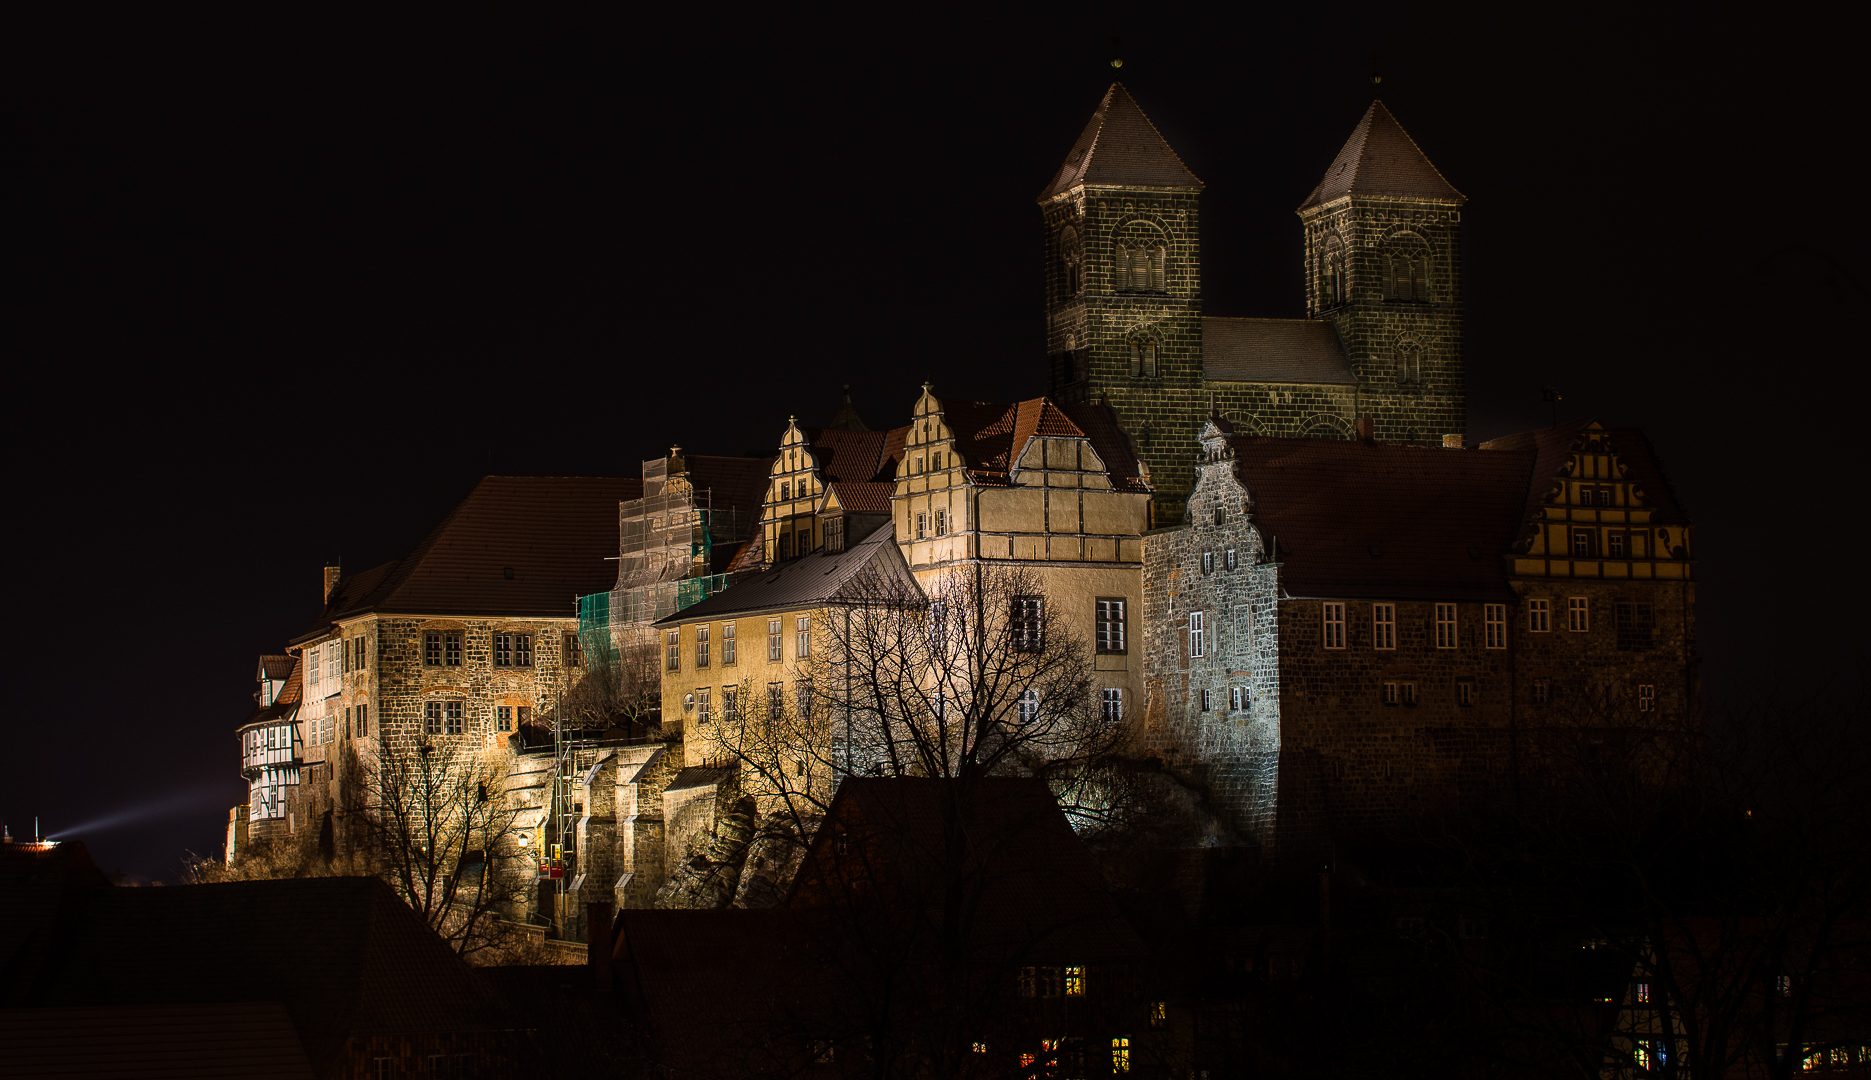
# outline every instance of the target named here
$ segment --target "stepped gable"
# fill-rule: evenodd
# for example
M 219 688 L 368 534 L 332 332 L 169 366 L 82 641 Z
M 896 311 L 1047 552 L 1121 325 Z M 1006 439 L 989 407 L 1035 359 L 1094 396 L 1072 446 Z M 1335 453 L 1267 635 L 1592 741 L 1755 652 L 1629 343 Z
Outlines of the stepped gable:
M 1214 382 L 1230 382 L 1357 386 L 1357 378 L 1343 349 L 1335 325 L 1328 319 L 1202 318 L 1202 355 L 1204 380 Z
M 1467 200 L 1441 174 L 1380 100 L 1373 102 L 1312 193 L 1298 209 L 1304 211 L 1347 195 L 1392 195 L 1461 203 Z
M 1523 517 L 1523 525 L 1539 519 L 1561 480 L 1561 471 L 1587 431 L 1596 427 L 1595 420 L 1581 419 L 1554 427 L 1513 434 L 1480 443 L 1480 449 L 1491 451 L 1503 450 L 1531 452 L 1535 455 Z M 1683 526 L 1691 523 L 1646 434 L 1639 428 L 1600 429 L 1620 462 L 1627 466 L 1645 507 L 1651 509 L 1653 525 Z
M 1174 151 L 1121 83 L 1113 82 L 1051 183 L 1039 195 L 1040 202 L 1082 184 L 1162 188 L 1202 189 L 1203 185 Z
M 1033 437 L 1085 438 L 1103 461 L 1114 489 L 1148 491 L 1136 458 L 1109 407 L 1101 405 L 1063 405 L 1044 397 L 1007 405 L 984 402 L 941 401 L 943 421 L 954 436 L 954 443 L 973 482 L 990 486 L 1012 485 L 1011 470 Z
M 636 478 L 487 476 L 407 557 L 339 582 L 327 604 L 323 620 L 292 643 L 297 644 L 323 634 L 338 620 L 368 613 L 498 617 L 568 617 L 570 597 L 609 590 L 615 582 L 619 502 L 641 497 L 642 481 Z
M 1283 586 L 1292 597 L 1407 598 L 1454 600 L 1511 600 L 1505 557 L 1520 531 L 1536 454 L 1530 450 L 1456 450 L 1389 443 L 1235 436 L 1230 441 L 1236 455 L 1235 472 L 1252 493 L 1256 524 L 1269 542 L 1278 540 Z

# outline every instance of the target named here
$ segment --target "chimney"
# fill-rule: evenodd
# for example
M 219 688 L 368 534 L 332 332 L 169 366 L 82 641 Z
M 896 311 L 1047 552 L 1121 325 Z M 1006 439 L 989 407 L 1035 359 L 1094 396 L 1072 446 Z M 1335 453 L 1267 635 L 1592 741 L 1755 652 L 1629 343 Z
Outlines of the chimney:
M 1463 437 L 1459 434 L 1444 434 L 1442 437 L 1442 448 L 1459 450 L 1464 448 L 1464 442 Z
M 609 991 L 613 989 L 612 965 L 614 920 L 614 914 L 610 903 L 587 903 L 586 925 L 588 944 L 588 962 L 593 989 L 600 991 Z
M 1361 441 L 1374 441 L 1374 418 L 1368 417 L 1360 417 L 1355 420 L 1356 438 Z
M 324 577 L 323 600 L 328 603 L 330 595 L 341 576 L 341 567 L 336 565 L 324 566 Z

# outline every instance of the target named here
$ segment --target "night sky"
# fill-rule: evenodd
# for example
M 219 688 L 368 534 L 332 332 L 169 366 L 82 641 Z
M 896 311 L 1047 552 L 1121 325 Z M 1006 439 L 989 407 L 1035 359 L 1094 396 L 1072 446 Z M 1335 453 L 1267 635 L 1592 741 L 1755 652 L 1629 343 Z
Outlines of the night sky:
M 184 849 L 218 854 L 227 807 L 244 799 L 233 731 L 251 709 L 255 658 L 312 624 L 326 562 L 356 571 L 405 553 L 485 473 L 631 475 L 674 442 L 699 453 L 771 450 L 790 415 L 823 423 L 845 382 L 873 428 L 901 423 L 925 378 L 940 395 L 1007 401 L 1044 393 L 1040 215 L 1034 203 L 1111 81 L 1114 37 L 1131 93 L 1202 180 L 1206 314 L 1301 316 L 1299 205 L 1376 93 L 1464 195 L 1469 436 L 1486 438 L 1551 422 L 1539 388 L 1561 388 L 1561 413 L 1646 428 L 1699 527 L 1699 614 L 1706 691 L 1717 705 L 1856 682 L 1866 643 L 1856 483 L 1865 426 L 1864 273 L 1862 58 L 1826 9 L 1705 4 L 1417 9 L 1390 3 L 1243 7 L 1045 5 L 1022 13 L 944 5 L 914 19 L 893 10 L 687 5 L 651 20 L 623 4 L 602 10 L 338 8 L 16 5 L 0 21 L 8 169 L 8 614 L 0 814 L 17 838 L 41 815 L 51 833 L 85 840 L 104 867 L 174 881 Z

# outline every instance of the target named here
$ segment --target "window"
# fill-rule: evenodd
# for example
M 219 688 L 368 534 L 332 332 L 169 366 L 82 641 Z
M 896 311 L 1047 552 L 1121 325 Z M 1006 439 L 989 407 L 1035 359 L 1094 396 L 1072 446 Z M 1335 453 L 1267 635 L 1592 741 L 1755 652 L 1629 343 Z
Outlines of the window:
M 1121 721 L 1123 717 L 1123 692 L 1122 688 L 1108 687 L 1102 690 L 1101 714 L 1102 719 L 1108 723 L 1115 723 Z
M 1634 601 L 1620 601 L 1615 604 L 1614 615 L 1618 650 L 1626 651 L 1642 651 L 1650 648 L 1653 643 L 1655 627 L 1654 607 L 1650 602 Z
M 513 707 L 509 705 L 502 705 L 495 708 L 496 730 L 502 732 L 511 732 L 513 728 Z
M 1236 549 L 1231 547 L 1225 550 L 1224 569 L 1231 571 L 1237 569 L 1237 556 Z
M 1643 684 L 1638 686 L 1638 695 L 1637 699 L 1639 712 L 1650 712 L 1655 710 L 1656 688 L 1653 684 Z
M 1187 626 L 1189 654 L 1193 659 L 1205 656 L 1205 629 L 1204 612 L 1198 611 L 1193 611 L 1189 613 Z
M 1529 599 L 1528 604 L 1529 632 L 1549 632 L 1551 628 L 1550 615 L 1550 601 L 1546 599 Z
M 1638 983 L 1634 985 L 1633 996 L 1634 1003 L 1642 1004 L 1646 1004 L 1650 1003 L 1650 987 L 1648 983 Z
M 1148 1010 L 1149 1023 L 1152 1028 L 1161 1028 L 1167 1025 L 1166 1009 L 1166 1002 L 1158 1001 L 1149 1003 Z
M 1064 995 L 1070 997 L 1086 995 L 1086 977 L 1084 967 L 1069 966 L 1064 969 Z
M 1199 692 L 1199 707 L 1201 712 L 1207 712 L 1211 710 L 1211 690 L 1207 688 L 1202 688 Z
M 1399 684 L 1395 682 L 1386 682 L 1383 684 L 1382 699 L 1384 705 L 1396 705 L 1399 701 Z
M 372 1060 L 372 1075 L 375 1080 L 391 1080 L 398 1075 L 398 1063 L 395 1057 L 377 1057 Z
M 1454 649 L 1458 647 L 1457 628 L 1457 606 L 1452 603 L 1437 603 L 1434 607 L 1436 648 L 1441 649 Z
M 1021 693 L 1017 705 L 1019 720 L 1024 723 L 1030 723 L 1036 721 L 1039 715 L 1040 697 L 1037 688 L 1028 688 Z
M 769 719 L 778 719 L 784 714 L 784 686 L 782 682 L 768 682 L 767 687 L 767 707 Z
M 706 668 L 710 666 L 711 654 L 710 627 L 704 625 L 695 627 L 695 638 L 696 668 Z
M 530 634 L 510 633 L 499 633 L 494 636 L 494 662 L 496 667 L 532 667 L 532 640 Z
M 791 558 L 792 542 L 792 537 L 790 533 L 782 533 L 778 538 L 778 559 L 783 561 Z
M 424 702 L 425 735 L 442 735 L 443 726 L 442 703 L 438 701 Z
M 798 718 L 809 722 L 813 713 L 813 688 L 810 680 L 802 678 L 795 684 L 795 700 Z M 804 774 L 802 765 L 800 774 Z
M 1475 704 L 1475 683 L 1470 680 L 1458 680 L 1456 684 L 1458 706 L 1469 707 Z
M 723 666 L 735 665 L 736 661 L 736 623 L 729 622 L 724 624 L 722 628 L 722 662 Z
M 368 703 L 357 705 L 355 712 L 356 724 L 356 734 L 361 737 L 367 737 L 370 731 L 369 722 L 369 713 L 370 707 Z
M 1328 649 L 1345 649 L 1345 604 L 1341 602 L 1327 602 L 1322 605 L 1323 617 L 1323 646 Z
M 795 652 L 796 658 L 803 659 L 810 655 L 810 616 L 797 616 L 796 620 L 795 633 L 796 633 Z
M 711 719 L 711 690 L 707 688 L 699 688 L 696 692 L 696 711 L 698 725 L 708 724 Z
M 948 531 L 948 511 L 944 508 L 939 508 L 935 510 L 935 536 L 942 536 L 946 535 Z
M 1247 707 L 1247 700 L 1246 688 L 1238 686 L 1230 686 L 1230 711 L 1240 711 Z
M 1595 554 L 1595 530 L 1588 528 L 1575 528 L 1572 533 L 1572 553 L 1574 557 L 1589 558 Z
M 767 648 L 769 662 L 780 662 L 783 658 L 783 641 L 782 620 L 778 618 L 770 618 L 767 623 Z
M 1095 606 L 1096 628 L 1096 651 L 1100 653 L 1123 653 L 1127 652 L 1126 601 L 1121 598 L 1098 598 Z
M 1536 680 L 1533 684 L 1532 690 L 1533 704 L 1542 705 L 1548 704 L 1551 699 L 1550 683 L 1544 680 Z
M 1569 597 L 1567 601 L 1569 630 L 1575 632 L 1589 632 L 1589 599 L 1585 597 Z
M 1423 351 L 1420 345 L 1413 343 L 1407 343 L 1398 348 L 1398 382 L 1408 384 L 1420 383 L 1422 377 L 1422 357 Z
M 667 636 L 666 670 L 671 671 L 680 671 L 680 630 L 669 630 Z
M 790 482 L 782 481 L 780 485 L 780 493 L 779 497 L 781 501 L 786 501 L 791 499 L 791 489 Z
M 844 522 L 841 517 L 824 518 L 824 541 L 826 550 L 834 553 L 843 552 L 845 548 Z
M 1154 377 L 1157 373 L 1157 347 L 1155 343 L 1146 341 L 1134 341 L 1131 345 L 1131 353 L 1130 374 L 1134 377 Z
M 724 722 L 732 722 L 738 719 L 737 704 L 737 688 L 732 686 L 722 686 L 721 691 L 721 714 Z
M 1784 998 L 1792 996 L 1792 992 L 1791 979 L 1790 975 L 1782 974 L 1775 977 L 1775 987 L 1777 995 Z
M 1211 551 L 1203 551 L 1201 557 L 1201 566 L 1203 574 L 1211 574 L 1214 569 L 1214 553 Z
M 1401 682 L 1400 687 L 1401 694 L 1400 701 L 1403 706 L 1414 706 L 1418 703 L 1416 683 L 1412 682 Z
M 1009 631 L 1013 648 L 1026 651 L 1036 651 L 1041 648 L 1043 641 L 1043 603 L 1041 597 L 1015 597 L 1010 604 Z
M 922 511 L 918 511 L 915 516 L 915 527 L 914 534 L 915 538 L 920 539 L 924 538 L 927 534 L 927 524 L 928 516 L 927 512 Z
M 465 711 L 465 702 L 459 698 L 441 701 L 429 701 L 424 703 L 425 733 L 429 735 L 463 735 Z
M 1395 608 L 1394 604 L 1373 604 L 1373 649 L 1387 650 L 1396 649 Z
M 1612 558 L 1624 558 L 1626 554 L 1626 538 L 1624 533 L 1610 533 L 1607 537 L 1607 555 Z
M 424 660 L 425 666 L 442 666 L 442 634 L 435 632 L 430 632 L 424 634 Z M 309 673 L 314 682 L 318 678 L 315 654 Z
M 1506 604 L 1484 604 L 1484 633 L 1485 647 L 1489 649 L 1504 649 L 1506 645 Z

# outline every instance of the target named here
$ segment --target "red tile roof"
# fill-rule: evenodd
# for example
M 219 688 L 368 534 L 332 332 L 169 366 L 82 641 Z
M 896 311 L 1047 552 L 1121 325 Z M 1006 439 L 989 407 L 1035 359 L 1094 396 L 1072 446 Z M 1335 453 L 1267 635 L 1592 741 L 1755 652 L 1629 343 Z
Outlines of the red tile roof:
M 848 513 L 872 513 L 889 512 L 891 499 L 894 494 L 895 484 L 890 482 L 849 482 L 831 484 L 843 510 Z
M 576 596 L 607 590 L 615 584 L 619 502 L 640 497 L 641 479 L 601 477 L 514 477 L 488 476 L 406 558 L 339 581 L 328 602 L 323 620 L 299 640 L 319 635 L 335 620 L 371 613 L 508 617 L 573 617 Z
M 1081 184 L 1175 188 L 1200 190 L 1203 186 L 1158 131 L 1120 82 L 1112 84 L 1056 175 L 1039 197 L 1042 201 Z
M 801 429 L 816 460 L 820 472 L 827 482 L 850 482 L 895 481 L 896 462 L 900 461 L 908 427 L 884 431 L 860 431 L 837 428 Z
M 271 681 L 283 680 L 289 675 L 295 662 L 294 657 L 287 655 L 261 655 L 259 665 L 259 669 L 261 678 Z
M 1300 208 L 1300 212 L 1349 194 L 1397 195 L 1461 203 L 1466 199 L 1443 177 L 1380 100 L 1373 102 L 1319 183 Z
M 1357 379 L 1344 352 L 1334 323 L 1325 319 L 1202 318 L 1203 376 L 1208 381 L 1357 386 Z
M 1385 443 L 1235 436 L 1236 472 L 1252 491 L 1256 520 L 1265 536 L 1278 542 L 1283 587 L 1293 596 L 1489 599 L 1509 596 L 1505 556 L 1520 529 L 1536 455 L 1529 451 L 1454 450 Z
M 972 481 L 983 485 L 1010 485 L 1012 469 L 1033 437 L 1085 438 L 1104 463 L 1114 490 L 1147 491 L 1141 477 L 1141 468 L 1111 408 L 1094 404 L 1060 404 L 1043 397 L 1009 405 L 995 403 L 942 400 L 942 414 Z

